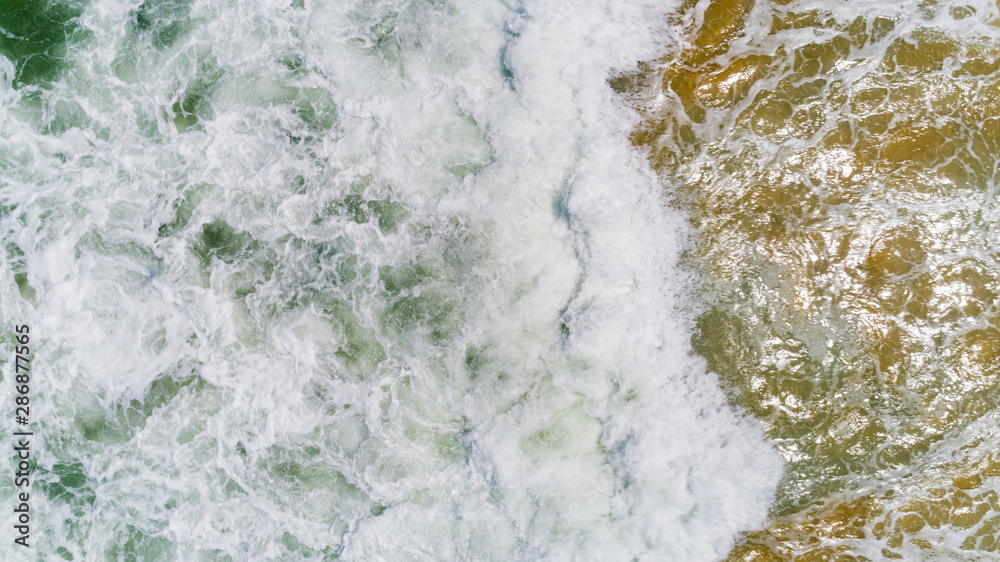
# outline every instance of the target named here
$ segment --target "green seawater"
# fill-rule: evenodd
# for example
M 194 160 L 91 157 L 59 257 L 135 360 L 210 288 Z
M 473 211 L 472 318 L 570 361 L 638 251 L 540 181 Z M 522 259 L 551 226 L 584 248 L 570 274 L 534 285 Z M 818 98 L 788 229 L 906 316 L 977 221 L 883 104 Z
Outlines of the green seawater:
M 15 65 L 15 75 L 12 82 L 15 87 L 42 86 L 55 79 L 67 66 L 67 55 L 74 40 L 80 40 L 79 28 L 76 22 L 82 10 L 82 2 L 65 2 L 4 0 L 0 5 L 0 53 Z

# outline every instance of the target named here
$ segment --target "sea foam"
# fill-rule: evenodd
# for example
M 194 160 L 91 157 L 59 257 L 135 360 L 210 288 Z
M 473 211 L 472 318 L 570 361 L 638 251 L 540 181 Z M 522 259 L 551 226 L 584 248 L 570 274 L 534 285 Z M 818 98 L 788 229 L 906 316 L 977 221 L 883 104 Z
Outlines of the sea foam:
M 7 323 L 28 322 L 38 335 L 34 398 L 38 402 L 37 553 L 68 552 L 78 559 L 301 559 L 306 556 L 367 560 L 479 559 L 712 560 L 724 557 L 738 532 L 762 523 L 782 467 L 757 425 L 728 406 L 717 380 L 690 351 L 684 292 L 690 285 L 676 264 L 686 236 L 683 219 L 664 205 L 663 186 L 626 136 L 639 119 L 608 86 L 608 79 L 657 54 L 669 36 L 660 4 L 567 1 L 455 3 L 427 2 L 173 2 L 151 5 L 100 0 L 84 8 L 78 24 L 88 33 L 69 38 L 67 66 L 52 83 L 14 87 L 6 65 L 0 143 L 5 212 L 0 225 L 8 251 L 1 311 Z

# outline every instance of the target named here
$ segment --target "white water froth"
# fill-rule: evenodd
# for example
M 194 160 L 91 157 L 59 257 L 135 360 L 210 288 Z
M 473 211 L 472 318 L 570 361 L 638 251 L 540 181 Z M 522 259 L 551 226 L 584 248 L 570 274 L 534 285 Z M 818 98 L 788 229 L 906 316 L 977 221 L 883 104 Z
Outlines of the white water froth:
M 626 136 L 638 119 L 607 86 L 608 76 L 658 55 L 664 7 L 638 2 L 441 3 L 437 2 L 173 3 L 159 18 L 180 23 L 176 36 L 134 26 L 137 3 L 100 0 L 87 7 L 80 21 L 93 37 L 71 47 L 71 68 L 36 101 L 12 87 L 10 67 L 2 93 L 0 156 L 4 205 L 17 205 L 0 222 L 7 250 L 0 304 L 6 326 L 28 321 L 36 335 L 34 387 L 37 470 L 33 508 L 38 552 L 68 551 L 77 559 L 316 559 L 381 560 L 470 559 L 714 560 L 725 556 L 737 533 L 763 521 L 781 468 L 758 427 L 728 407 L 717 381 L 689 351 L 690 320 L 679 313 L 684 279 L 676 269 L 684 222 L 663 204 L 657 179 Z M 23 270 L 34 299 L 13 282 Z

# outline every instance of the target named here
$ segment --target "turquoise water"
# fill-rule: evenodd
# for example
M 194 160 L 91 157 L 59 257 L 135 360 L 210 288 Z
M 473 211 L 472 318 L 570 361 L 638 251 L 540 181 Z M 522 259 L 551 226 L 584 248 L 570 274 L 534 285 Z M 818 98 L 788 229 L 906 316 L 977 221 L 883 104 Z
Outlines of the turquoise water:
M 757 424 L 728 405 L 717 379 L 689 349 L 695 318 L 686 298 L 691 279 L 676 265 L 690 227 L 664 203 L 659 180 L 627 136 L 640 119 L 607 81 L 658 55 L 667 32 L 663 6 L 641 3 L 382 1 L 330 2 L 118 1 L 0 4 L 0 235 L 7 256 L 0 264 L 0 312 L 5 340 L 13 343 L 14 325 L 29 324 L 32 336 L 32 469 L 30 550 L 5 539 L 0 550 L 10 560 L 424 560 L 719 559 L 731 550 L 738 533 L 762 525 L 783 466 Z M 0 446 L 14 450 L 14 347 L 2 348 L 5 428 Z M 3 477 L 0 498 L 12 506 L 16 488 Z

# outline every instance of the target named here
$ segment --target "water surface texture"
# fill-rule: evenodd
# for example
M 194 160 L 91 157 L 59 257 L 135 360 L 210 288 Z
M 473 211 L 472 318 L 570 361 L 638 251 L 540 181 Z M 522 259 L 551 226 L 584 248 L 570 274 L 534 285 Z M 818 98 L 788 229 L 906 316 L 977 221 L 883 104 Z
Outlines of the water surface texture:
M 869 235 L 887 249 L 868 260 L 883 276 L 859 287 L 858 300 L 926 286 L 917 324 L 881 329 L 886 376 L 909 377 L 915 391 L 867 407 L 847 363 L 865 342 L 825 351 L 825 332 L 796 347 L 780 341 L 745 359 L 721 354 L 725 341 L 744 342 L 779 324 L 747 324 L 749 299 L 720 309 L 697 327 L 690 299 L 693 275 L 680 261 L 692 227 L 667 204 L 663 182 L 628 136 L 642 125 L 640 113 L 608 81 L 662 55 L 680 28 L 667 17 L 677 6 L 641 2 L 553 1 L 5 0 L 0 4 L 0 297 L 3 419 L 0 448 L 14 450 L 13 328 L 28 323 L 32 334 L 32 548 L 12 543 L 13 512 L 5 510 L 2 560 L 719 560 L 731 551 L 740 532 L 762 528 L 784 465 L 756 421 L 728 401 L 715 370 L 736 390 L 770 364 L 790 374 L 765 378 L 766 393 L 808 376 L 817 390 L 800 400 L 806 416 L 819 416 L 841 389 L 850 388 L 861 429 L 882 413 L 900 426 L 858 431 L 861 452 L 832 467 L 819 463 L 805 438 L 786 482 L 780 505 L 797 506 L 857 473 L 879 479 L 885 473 L 863 464 L 890 434 L 906 441 L 884 461 L 894 470 L 915 470 L 914 459 L 982 451 L 955 436 L 990 409 L 995 329 L 986 327 L 993 287 L 988 187 L 972 171 L 955 187 L 954 213 L 982 213 L 966 224 L 937 212 L 937 182 L 911 193 L 907 219 L 873 217 Z M 950 125 L 925 118 L 900 134 L 899 144 L 939 138 L 942 178 L 968 153 L 960 116 Z M 687 129 L 700 136 L 672 166 L 707 164 L 715 133 L 733 134 L 732 110 L 716 106 Z M 945 92 L 941 69 L 898 84 L 936 92 L 944 106 L 970 113 L 964 82 Z M 736 402 L 761 417 L 788 457 L 788 423 L 766 415 L 770 395 L 747 394 Z M 730 277 L 749 276 L 750 239 L 735 238 L 705 252 L 705 260 L 731 252 Z M 947 46 L 946 64 L 990 46 L 946 29 L 925 36 Z M 940 334 L 957 342 L 916 366 L 904 348 Z M 791 40 L 782 55 L 751 67 L 779 81 L 799 44 Z M 739 156 L 727 177 L 751 177 L 761 157 Z M 775 94 L 775 102 L 798 108 L 814 89 Z M 923 257 L 904 273 L 890 253 L 919 251 Z M 906 160 L 903 147 L 893 175 L 932 173 Z M 959 224 L 978 245 L 953 256 Z M 871 48 L 880 49 L 912 31 L 900 24 Z M 0 478 L 1 504 L 11 507 L 15 488 L 7 476 Z M 916 391 L 934 384 L 946 389 L 937 403 Z M 770 119 L 773 138 L 800 131 Z M 716 179 L 689 182 L 692 200 Z M 923 408 L 919 424 L 892 409 Z M 969 485 L 968 498 L 982 498 L 985 481 Z M 764 293 L 753 306 L 782 309 Z M 834 432 L 823 450 L 847 448 Z M 835 208 L 826 221 L 853 224 Z M 829 279 L 850 264 L 831 260 Z M 846 34 L 834 22 L 815 33 Z M 784 364 L 767 353 L 787 345 Z M 791 265 L 768 278 L 791 280 Z
M 676 205 L 688 212 L 695 233 L 682 265 L 701 277 L 701 311 L 692 342 L 720 377 L 732 403 L 755 415 L 787 464 L 764 530 L 745 534 L 728 560 L 997 560 L 1000 547 L 1000 309 L 1000 207 L 1000 11 L 992 2 L 714 0 L 687 3 L 672 12 L 671 37 L 662 55 L 615 82 L 616 88 L 633 96 L 645 119 L 632 138 L 648 150 Z

